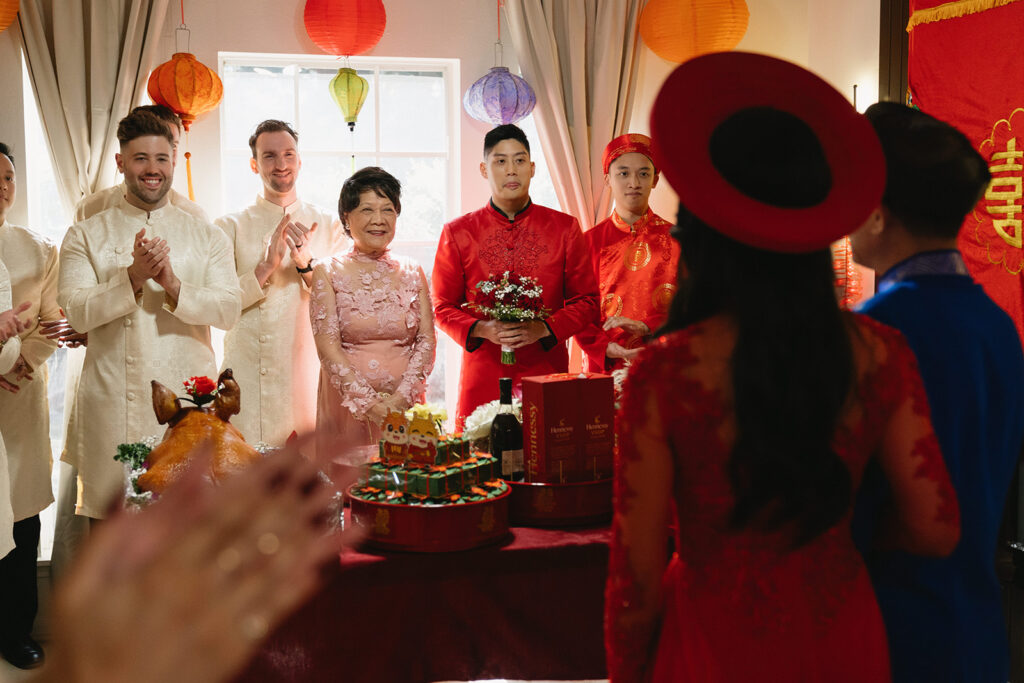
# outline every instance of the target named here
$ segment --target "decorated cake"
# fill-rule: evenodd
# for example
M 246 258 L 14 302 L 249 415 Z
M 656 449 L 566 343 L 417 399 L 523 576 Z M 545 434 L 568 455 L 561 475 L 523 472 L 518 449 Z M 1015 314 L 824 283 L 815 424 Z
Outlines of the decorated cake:
M 443 430 L 444 412 L 420 405 L 404 413 L 391 413 L 383 424 L 378 457 L 364 467 L 362 479 L 348 490 L 352 521 L 368 530 L 367 543 L 384 549 L 420 552 L 442 552 L 464 550 L 499 541 L 508 536 L 508 486 L 501 478 L 497 459 L 489 454 L 471 451 L 469 440 L 458 434 L 446 435 Z
M 420 404 L 405 413 L 392 412 L 381 426 L 382 437 L 379 442 L 379 457 L 369 463 L 359 484 L 350 491 L 351 495 L 365 500 L 416 505 L 437 505 L 460 504 L 495 498 L 508 489 L 502 480 L 497 459 L 486 453 L 470 451 L 470 441 L 459 434 L 445 435 L 442 426 L 444 413 Z

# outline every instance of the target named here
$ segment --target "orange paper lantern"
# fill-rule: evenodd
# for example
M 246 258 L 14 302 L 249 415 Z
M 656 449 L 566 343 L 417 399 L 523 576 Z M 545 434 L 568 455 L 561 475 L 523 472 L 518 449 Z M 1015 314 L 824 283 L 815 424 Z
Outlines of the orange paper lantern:
M 19 0 L 0 0 L 0 32 L 6 30 L 13 22 L 19 10 Z
M 639 31 L 646 45 L 663 59 L 680 63 L 704 53 L 730 50 L 736 47 L 748 29 L 749 11 L 745 0 L 651 0 L 644 9 L 640 18 Z
M 361 54 L 373 48 L 382 37 L 386 23 L 386 13 L 382 0 L 307 0 L 304 11 L 304 22 L 307 33 L 313 42 L 324 51 L 330 54 L 348 56 Z
M 223 91 L 222 82 L 215 72 L 197 60 L 194 55 L 186 52 L 174 53 L 170 60 L 156 67 L 150 75 L 148 83 L 148 94 L 154 103 L 166 106 L 179 115 L 186 132 L 198 116 L 216 108 L 222 99 Z

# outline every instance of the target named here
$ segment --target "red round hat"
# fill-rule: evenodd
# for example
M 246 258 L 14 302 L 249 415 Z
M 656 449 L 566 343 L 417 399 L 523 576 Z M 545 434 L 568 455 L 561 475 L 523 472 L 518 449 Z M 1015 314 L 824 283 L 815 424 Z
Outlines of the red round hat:
M 609 142 L 604 151 L 602 162 L 603 172 L 608 175 L 611 164 L 615 159 L 628 153 L 639 153 L 650 158 L 653 165 L 654 161 L 651 150 L 651 138 L 645 135 L 636 133 L 626 133 L 615 138 Z
M 677 67 L 664 83 L 656 99 L 651 116 L 654 162 L 679 196 L 683 206 L 708 225 L 736 241 L 770 251 L 798 253 L 822 249 L 856 229 L 880 203 L 885 185 L 885 163 L 880 144 L 870 123 L 830 84 L 799 66 L 769 56 L 740 52 L 721 52 L 697 57 Z M 753 198 L 724 177 L 712 159 L 711 140 L 718 127 L 737 114 L 754 109 L 778 110 L 802 120 L 817 139 L 831 174 L 831 185 L 822 200 L 808 207 L 779 206 Z

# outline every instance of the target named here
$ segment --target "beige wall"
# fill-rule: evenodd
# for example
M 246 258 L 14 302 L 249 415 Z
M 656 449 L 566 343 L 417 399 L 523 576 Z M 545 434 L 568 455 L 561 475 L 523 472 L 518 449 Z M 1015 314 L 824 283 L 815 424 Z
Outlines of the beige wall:
M 388 21 L 382 39 L 367 56 L 460 58 L 460 95 L 493 65 L 497 29 L 494 3 L 487 0 L 387 0 Z M 219 0 L 215 2 L 186 2 L 186 19 L 191 31 L 191 50 L 202 63 L 217 69 L 217 51 L 316 54 L 323 53 L 309 38 L 304 29 L 302 1 L 258 3 L 259 11 L 253 9 L 257 4 L 250 0 Z M 195 183 L 210 197 L 201 201 L 212 216 L 221 214 L 220 187 L 219 118 L 215 111 L 200 119 L 193 127 L 191 143 L 194 150 L 208 150 L 200 163 L 194 158 Z M 471 118 L 462 111 L 459 143 L 462 170 L 461 207 L 465 212 L 484 204 L 489 196 L 487 186 L 477 173 L 483 136 L 490 126 Z M 173 30 L 180 22 L 180 9 L 177 3 L 172 3 L 164 53 L 169 56 L 174 48 Z M 505 40 L 505 65 L 516 67 L 510 41 Z
M 736 49 L 767 54 L 797 63 L 815 72 L 852 100 L 852 84 L 858 83 L 858 107 L 862 110 L 877 97 L 879 37 L 879 8 L 876 0 L 746 0 L 750 14 L 748 31 Z M 635 101 L 631 130 L 648 133 L 650 108 L 662 83 L 677 65 L 662 59 L 646 48 L 642 52 L 640 63 L 640 84 Z M 652 193 L 651 207 L 665 218 L 674 219 L 678 202 L 677 197 L 667 183 L 662 182 Z
M 25 153 L 24 114 L 23 88 L 20 51 L 20 41 L 17 34 L 16 20 L 12 27 L 0 34 L 0 63 L 3 67 L 0 71 L 0 92 L 4 93 L 0 100 L 0 140 L 11 146 L 19 174 L 19 178 L 24 177 L 24 172 L 32 162 L 37 164 L 39 160 L 27 159 Z M 18 186 L 19 198 L 8 214 L 8 220 L 15 224 L 28 225 L 27 205 L 24 186 Z

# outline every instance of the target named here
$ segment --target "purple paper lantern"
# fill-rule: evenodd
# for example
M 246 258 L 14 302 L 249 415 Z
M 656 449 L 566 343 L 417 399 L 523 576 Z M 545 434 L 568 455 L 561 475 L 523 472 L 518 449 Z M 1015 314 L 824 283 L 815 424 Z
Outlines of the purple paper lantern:
M 506 124 L 518 122 L 530 114 L 536 103 L 536 96 L 530 85 L 522 78 L 510 73 L 507 67 L 492 67 L 489 72 L 475 82 L 466 92 L 463 99 L 464 108 L 469 115 L 478 120 L 495 124 Z

